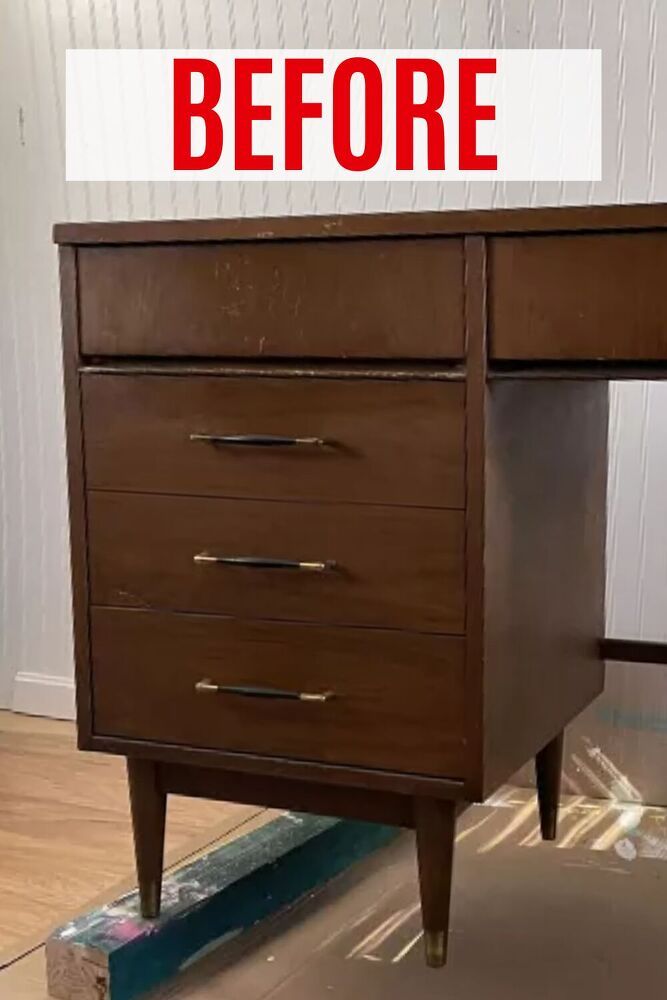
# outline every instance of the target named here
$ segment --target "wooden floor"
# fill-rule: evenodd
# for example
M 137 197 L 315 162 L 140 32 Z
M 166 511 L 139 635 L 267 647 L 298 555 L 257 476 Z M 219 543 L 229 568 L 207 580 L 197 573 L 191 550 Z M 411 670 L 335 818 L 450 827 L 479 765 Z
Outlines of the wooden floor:
M 541 843 L 534 795 L 524 791 L 510 792 L 491 806 L 477 806 L 463 816 L 458 838 L 449 965 L 443 970 L 426 969 L 423 959 L 413 836 L 407 834 L 299 905 L 204 956 L 145 1000 L 405 1000 L 593 1000 L 625 1000 L 634 995 L 664 997 L 667 968 L 664 927 L 667 892 L 667 811 L 573 797 L 563 801 L 561 831 L 557 844 Z M 46 1000 L 43 951 L 38 951 L 0 973 L 1 1000 Z
M 72 914 L 84 912 L 95 897 L 111 892 L 115 896 L 118 883 L 133 881 L 133 859 L 124 763 L 122 758 L 77 752 L 73 724 L 42 720 L 0 711 L 0 966 L 15 954 L 27 949 Z M 259 810 L 234 805 L 171 798 L 167 826 L 167 858 L 189 853 Z
M 541 844 L 534 794 L 508 789 L 486 806 L 477 806 L 464 816 L 458 838 L 450 960 L 447 970 L 427 970 L 423 964 L 413 838 L 409 835 L 297 907 L 200 960 L 152 996 L 151 1000 L 317 1000 L 328 995 L 345 1000 L 401 1000 L 407 995 L 432 1000 L 446 996 L 462 1000 L 589 1000 L 593 997 L 623 1000 L 636 991 L 662 997 L 667 976 L 667 954 L 664 948 L 664 917 L 667 894 L 667 810 L 646 808 L 638 802 L 592 801 L 576 795 L 563 802 L 558 843 Z M 60 923 L 65 911 L 86 911 L 93 897 L 131 877 L 132 863 L 123 762 L 74 752 L 72 727 L 0 715 L 0 939 L 5 946 L 49 923 Z M 170 816 L 169 841 L 184 855 L 238 825 L 260 822 L 246 808 L 186 801 L 176 802 Z M 0 1000 L 46 1000 L 44 950 L 38 947 L 0 971 Z

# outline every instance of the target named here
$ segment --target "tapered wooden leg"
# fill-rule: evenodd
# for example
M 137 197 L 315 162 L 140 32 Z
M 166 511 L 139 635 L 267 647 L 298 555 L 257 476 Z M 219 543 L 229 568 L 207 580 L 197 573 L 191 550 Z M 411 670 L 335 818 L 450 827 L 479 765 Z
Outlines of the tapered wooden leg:
M 427 964 L 432 967 L 440 967 L 445 964 L 447 956 L 451 887 L 457 808 L 455 803 L 443 800 L 417 798 L 415 802 L 415 820 L 423 928 Z
M 140 897 L 141 913 L 144 918 L 156 918 L 160 913 L 166 810 L 166 795 L 161 789 L 159 783 L 158 765 L 150 760 L 127 758 L 127 765 L 137 873 Z
M 557 836 L 558 815 L 563 761 L 564 732 L 561 732 L 537 754 L 535 762 L 540 819 L 542 836 L 545 841 L 554 841 Z

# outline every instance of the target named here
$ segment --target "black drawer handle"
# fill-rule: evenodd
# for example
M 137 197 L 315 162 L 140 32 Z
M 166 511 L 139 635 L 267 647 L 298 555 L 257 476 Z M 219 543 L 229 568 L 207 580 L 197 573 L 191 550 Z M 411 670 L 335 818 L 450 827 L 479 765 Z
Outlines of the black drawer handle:
M 193 433 L 189 435 L 191 441 L 199 441 L 222 446 L 276 447 L 313 447 L 320 448 L 330 446 L 333 443 L 318 437 L 294 437 L 274 435 L 251 434 L 241 435 L 224 435 Z
M 195 684 L 195 690 L 197 694 L 231 695 L 240 697 L 322 703 L 332 700 L 335 696 L 333 691 L 317 692 L 302 692 L 251 686 L 225 685 L 219 685 L 208 679 L 203 679 Z
M 204 552 L 196 554 L 193 558 L 196 564 L 215 564 L 260 569 L 299 570 L 309 572 L 324 572 L 331 571 L 336 568 L 336 563 L 330 560 L 324 561 L 311 561 L 241 556 L 221 556 Z

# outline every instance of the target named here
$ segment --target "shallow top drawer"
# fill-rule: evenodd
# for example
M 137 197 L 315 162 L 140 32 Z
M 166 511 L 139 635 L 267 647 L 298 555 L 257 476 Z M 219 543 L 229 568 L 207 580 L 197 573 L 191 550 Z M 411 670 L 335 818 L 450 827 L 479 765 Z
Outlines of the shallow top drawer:
M 290 378 L 85 374 L 82 379 L 86 472 L 90 488 L 195 495 L 323 500 L 461 508 L 464 504 L 464 386 L 460 383 Z
M 84 354 L 92 355 L 369 358 L 459 358 L 463 352 L 463 250 L 460 238 L 432 239 L 298 241 L 183 245 L 81 247 L 78 252 L 81 347 Z
M 667 232 L 625 233 L 498 237 L 490 240 L 490 341 L 492 358 L 510 360 L 659 361 L 667 359 L 667 299 L 664 294 L 664 282 L 667 271 Z

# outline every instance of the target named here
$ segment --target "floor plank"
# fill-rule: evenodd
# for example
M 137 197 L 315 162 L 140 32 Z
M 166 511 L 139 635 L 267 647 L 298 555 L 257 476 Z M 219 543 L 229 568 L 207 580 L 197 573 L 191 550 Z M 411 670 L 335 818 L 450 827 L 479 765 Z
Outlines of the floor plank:
M 133 858 L 124 759 L 76 751 L 74 724 L 0 713 L 0 952 L 5 956 L 31 937 L 41 937 L 72 913 L 86 910 L 91 900 L 133 874 Z M 245 806 L 174 798 L 170 800 L 167 825 L 167 855 L 189 851 L 189 845 L 217 836 L 220 829 L 258 812 Z

